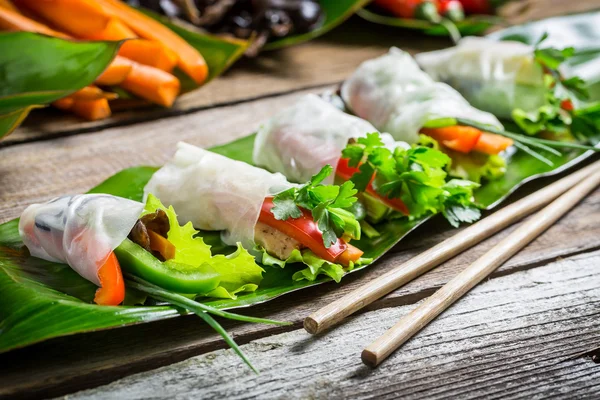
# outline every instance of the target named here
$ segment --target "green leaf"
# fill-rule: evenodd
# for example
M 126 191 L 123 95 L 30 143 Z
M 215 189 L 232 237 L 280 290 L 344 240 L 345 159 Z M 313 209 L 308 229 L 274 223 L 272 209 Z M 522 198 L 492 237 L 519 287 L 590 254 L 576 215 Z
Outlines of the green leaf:
M 235 299 L 237 294 L 241 292 L 250 292 L 256 290 L 262 279 L 263 269 L 257 265 L 253 257 L 239 243 L 236 251 L 229 255 L 212 255 L 211 249 L 189 222 L 183 226 L 179 225 L 176 214 L 172 206 L 167 208 L 155 196 L 149 194 L 143 214 L 153 213 L 159 209 L 164 210 L 168 216 L 170 227 L 167 238 L 176 247 L 176 253 L 174 258 L 163 263 L 176 269 L 187 268 L 196 268 L 207 263 L 220 277 L 219 286 L 208 294 L 203 294 L 209 297 L 228 298 Z
M 287 190 L 276 195 L 273 200 L 274 206 L 271 210 L 274 216 L 278 220 L 286 220 L 291 218 L 294 219 L 301 217 L 302 213 L 296 204 L 295 199 L 295 195 L 296 189 L 292 188 Z
M 7 135 L 21 123 L 31 108 L 48 104 L 93 83 L 96 78 L 105 70 L 115 56 L 122 42 L 99 42 L 70 41 L 27 32 L 17 32 L 15 33 L 0 33 L 0 75 L 3 79 L 3 83 L 0 87 L 0 138 Z

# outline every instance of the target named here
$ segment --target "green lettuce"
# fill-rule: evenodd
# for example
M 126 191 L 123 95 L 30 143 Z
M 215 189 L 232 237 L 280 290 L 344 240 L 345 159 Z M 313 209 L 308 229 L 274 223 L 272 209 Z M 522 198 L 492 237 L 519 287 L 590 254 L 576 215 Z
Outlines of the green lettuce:
M 506 173 L 506 161 L 501 155 L 487 155 L 482 153 L 474 152 L 467 154 L 457 152 L 447 149 L 446 152 L 451 157 L 452 161 L 449 170 L 449 175 L 456 178 L 464 179 L 479 183 L 484 180 L 491 181 L 501 178 Z
M 205 243 L 190 222 L 182 226 L 178 224 L 177 216 L 172 206 L 167 208 L 151 193 L 148 198 L 142 215 L 153 213 L 160 209 L 165 211 L 169 219 L 170 227 L 167 238 L 176 248 L 175 258 L 165 261 L 165 265 L 179 269 L 188 267 L 195 268 L 205 263 L 209 264 L 220 276 L 220 283 L 218 287 L 209 293 L 201 294 L 210 297 L 236 299 L 238 293 L 255 291 L 262 280 L 263 269 L 258 265 L 252 255 L 238 243 L 236 251 L 229 255 L 212 255 L 211 246 Z
M 325 275 L 339 283 L 346 272 L 350 271 L 356 267 L 370 263 L 373 259 L 363 258 L 359 259 L 356 263 L 352 263 L 346 268 L 339 264 L 329 262 L 317 256 L 311 251 L 307 249 L 302 250 L 294 249 L 287 259 L 283 260 L 272 256 L 262 247 L 257 247 L 256 250 L 260 255 L 262 265 L 275 266 L 283 268 L 288 264 L 296 264 L 300 263 L 306 265 L 306 268 L 298 271 L 293 274 L 292 279 L 295 281 L 305 280 L 312 281 L 316 280 L 319 275 Z

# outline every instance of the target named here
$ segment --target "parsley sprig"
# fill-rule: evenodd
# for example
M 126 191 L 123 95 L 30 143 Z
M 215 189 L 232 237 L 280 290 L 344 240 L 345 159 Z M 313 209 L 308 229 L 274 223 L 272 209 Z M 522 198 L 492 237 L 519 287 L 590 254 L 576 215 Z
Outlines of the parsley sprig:
M 560 134 L 570 133 L 581 141 L 587 141 L 600 133 L 600 103 L 586 103 L 590 97 L 584 80 L 577 76 L 564 78 L 560 72 L 560 68 L 563 63 L 575 56 L 576 52 L 573 47 L 558 49 L 550 47 L 542 48 L 542 44 L 547 38 L 549 34 L 545 33 L 537 43 L 534 52 L 534 59 L 544 70 L 544 84 L 547 90 L 545 104 L 536 110 L 530 112 L 520 109 L 514 109 L 512 115 L 514 120 L 525 133 L 532 135 L 545 131 Z
M 300 218 L 302 214 L 301 208 L 311 211 L 313 218 L 323 235 L 323 243 L 327 249 L 337 242 L 338 238 L 345 237 L 356 239 L 360 239 L 360 226 L 353 213 L 346 211 L 358 200 L 355 196 L 357 192 L 352 182 L 348 181 L 341 185 L 322 185 L 323 180 L 333 172 L 333 166 L 326 165 L 303 186 L 291 188 L 275 196 L 273 200 L 274 206 L 271 211 L 276 219 L 283 220 Z
M 359 171 L 352 176 L 351 180 L 358 191 L 365 191 L 375 173 L 372 183 L 374 191 L 389 198 L 399 198 L 407 205 L 413 218 L 419 217 L 425 214 L 442 212 L 451 224 L 456 227 L 461 222 L 472 222 L 480 218 L 480 212 L 473 202 L 473 189 L 480 185 L 470 181 L 455 179 L 446 182 L 446 169 L 451 161 L 447 155 L 437 149 L 420 145 L 416 145 L 408 149 L 398 147 L 392 150 L 385 147 L 378 133 L 369 133 L 366 137 L 357 139 L 355 143 L 349 144 L 343 151 L 342 156 L 349 159 L 350 167 L 358 167 Z

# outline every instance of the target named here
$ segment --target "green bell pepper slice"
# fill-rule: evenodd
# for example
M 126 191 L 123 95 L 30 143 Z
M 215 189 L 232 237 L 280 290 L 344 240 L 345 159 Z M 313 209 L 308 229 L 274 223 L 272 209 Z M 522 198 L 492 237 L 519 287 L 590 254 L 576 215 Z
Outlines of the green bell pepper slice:
M 210 292 L 218 287 L 221 279 L 220 274 L 215 271 L 210 265 L 206 263 L 197 267 L 190 268 L 190 266 L 173 262 L 162 262 L 153 255 L 137 244 L 126 238 L 114 251 L 117 258 L 123 270 L 158 286 L 178 293 L 197 294 L 205 294 Z

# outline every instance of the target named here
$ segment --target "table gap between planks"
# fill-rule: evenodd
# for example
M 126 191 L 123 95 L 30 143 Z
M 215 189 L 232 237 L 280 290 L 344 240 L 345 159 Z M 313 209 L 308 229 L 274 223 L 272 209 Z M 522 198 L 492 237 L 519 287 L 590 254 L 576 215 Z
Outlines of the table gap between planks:
M 413 52 L 440 48 L 450 44 L 445 38 L 428 38 L 413 32 L 375 26 L 353 18 L 347 24 L 318 40 L 293 48 L 266 54 L 255 60 L 243 60 L 226 75 L 199 91 L 185 95 L 172 110 L 140 110 L 118 113 L 107 122 L 82 123 L 51 110 L 35 114 L 0 146 L 0 223 L 15 218 L 29 204 L 67 193 L 84 192 L 121 169 L 139 164 L 160 165 L 171 156 L 176 142 L 182 140 L 204 147 L 225 143 L 252 132 L 260 122 L 305 94 L 331 89 L 353 71 L 360 62 L 384 53 L 393 44 Z M 168 365 L 201 354 L 228 357 L 227 365 L 244 375 L 245 367 L 226 350 L 223 341 L 193 315 L 165 321 L 55 339 L 0 356 L 0 398 L 51 397 L 101 385 L 134 373 Z M 258 349 L 285 331 L 294 337 L 301 335 L 301 322 L 306 315 L 453 234 L 441 218 L 437 218 L 418 229 L 374 266 L 349 276 L 339 285 L 331 283 L 293 293 L 275 301 L 243 310 L 250 315 L 293 321 L 291 328 L 223 322 L 239 344 L 257 341 Z M 597 190 L 567 216 L 493 274 L 491 283 L 541 268 L 557 259 L 586 260 L 588 266 L 599 260 L 594 252 L 600 250 L 600 190 Z M 351 320 L 389 318 L 389 326 L 400 315 L 444 284 L 466 265 L 507 234 L 507 230 L 371 305 L 367 310 Z M 586 358 L 578 360 L 577 356 L 593 352 L 600 347 L 600 327 L 576 324 L 584 315 L 575 314 L 563 320 L 577 325 L 562 335 L 560 330 L 553 332 L 556 355 L 544 347 L 548 376 L 564 377 L 574 373 L 573 383 L 599 376 L 598 367 Z M 550 0 L 542 8 L 539 1 L 530 1 L 529 9 L 517 16 L 550 16 L 562 13 L 565 2 Z M 457 392 L 455 386 L 426 381 L 415 385 L 420 388 L 405 394 Z M 400 356 L 391 358 L 384 369 L 388 383 L 405 360 Z M 510 199 L 525 195 L 556 178 L 549 178 L 529 184 Z M 215 380 L 202 395 L 244 397 L 238 392 L 218 392 Z M 331 341 L 326 334 L 310 341 L 314 347 Z M 341 383 L 333 395 L 347 395 L 351 389 Z M 494 355 L 481 350 L 478 361 L 483 362 Z M 371 374 L 360 369 L 347 380 Z M 469 365 L 465 363 L 465 376 L 475 378 Z M 577 7 L 594 5 L 596 1 L 581 1 Z M 409 380 L 421 375 L 418 369 L 413 369 Z M 487 377 L 502 388 L 504 380 Z M 590 280 L 600 286 L 599 276 L 592 274 Z M 532 321 L 530 329 L 538 328 L 544 322 Z M 260 378 L 246 376 L 245 381 L 259 382 Z M 361 342 L 363 346 L 377 335 L 373 334 Z M 360 351 L 352 347 L 356 363 Z M 335 335 L 347 328 L 337 328 L 330 334 Z M 525 395 L 532 385 L 523 385 Z M 549 318 L 560 318 L 547 310 Z M 600 302 L 600 296 L 589 300 Z

